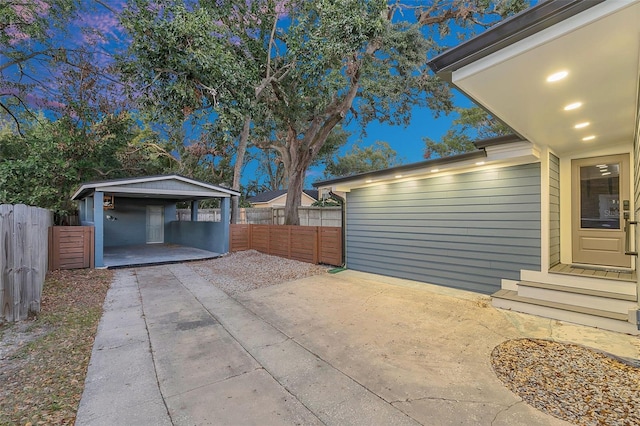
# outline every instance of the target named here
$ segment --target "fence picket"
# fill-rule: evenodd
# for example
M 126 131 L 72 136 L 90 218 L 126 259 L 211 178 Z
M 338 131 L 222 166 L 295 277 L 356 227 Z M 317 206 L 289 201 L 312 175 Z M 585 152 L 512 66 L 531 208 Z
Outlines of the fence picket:
M 0 205 L 0 241 L 1 245 L 0 258 L 0 298 L 1 318 L 12 318 L 13 314 L 13 308 L 11 295 L 13 286 L 13 277 L 12 273 L 13 259 L 12 241 L 13 229 L 13 206 L 9 205 Z

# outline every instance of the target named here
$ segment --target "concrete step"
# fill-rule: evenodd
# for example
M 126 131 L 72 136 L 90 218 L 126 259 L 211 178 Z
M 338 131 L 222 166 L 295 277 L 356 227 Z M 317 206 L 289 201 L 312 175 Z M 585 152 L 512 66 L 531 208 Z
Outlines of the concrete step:
M 556 302 L 542 300 L 520 296 L 516 291 L 503 289 L 497 292 L 492 295 L 492 305 L 497 308 L 506 309 L 569 322 L 635 335 L 640 335 L 640 331 L 637 324 L 633 324 L 629 322 L 630 314 L 626 314 Z
M 525 281 L 519 281 L 517 291 L 518 296 L 550 302 L 554 302 L 587 308 L 596 308 L 600 310 L 628 315 L 628 311 L 637 307 L 637 299 L 636 295 L 632 295 L 606 291 L 565 286 L 554 284 Z

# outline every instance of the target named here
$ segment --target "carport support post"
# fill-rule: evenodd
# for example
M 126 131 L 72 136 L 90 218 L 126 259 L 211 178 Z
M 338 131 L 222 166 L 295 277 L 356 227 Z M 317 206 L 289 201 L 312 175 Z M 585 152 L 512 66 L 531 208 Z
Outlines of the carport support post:
M 191 221 L 194 222 L 198 221 L 198 215 L 199 201 L 196 200 L 191 202 Z
M 230 223 L 230 204 L 231 198 L 227 197 L 225 198 L 221 198 L 220 202 L 221 214 L 222 234 L 223 236 L 222 253 L 229 253 Z
M 104 267 L 103 255 L 104 241 L 104 214 L 103 210 L 104 200 L 104 193 L 100 191 L 96 191 L 94 195 L 94 203 L 93 207 L 94 211 L 94 251 L 95 267 L 98 268 Z

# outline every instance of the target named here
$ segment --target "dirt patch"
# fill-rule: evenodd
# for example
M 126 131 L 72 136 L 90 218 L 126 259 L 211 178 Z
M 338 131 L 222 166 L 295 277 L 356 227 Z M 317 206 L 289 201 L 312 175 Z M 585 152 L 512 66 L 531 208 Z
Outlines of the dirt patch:
M 39 315 L 19 323 L 5 323 L 0 325 L 0 419 L 0 424 L 73 424 L 83 389 L 86 372 L 98 323 L 102 313 L 102 305 L 113 276 L 111 270 L 56 271 L 47 275 L 43 290 L 41 311 Z
M 196 272 L 222 290 L 231 296 L 244 292 L 307 277 L 326 273 L 330 267 L 302 262 L 264 254 L 254 250 L 249 250 L 234 253 L 215 259 L 191 263 L 190 265 Z

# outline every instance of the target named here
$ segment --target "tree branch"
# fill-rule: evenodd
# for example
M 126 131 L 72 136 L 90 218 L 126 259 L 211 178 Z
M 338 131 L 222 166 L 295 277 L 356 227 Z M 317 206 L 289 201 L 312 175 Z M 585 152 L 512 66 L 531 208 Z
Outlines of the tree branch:
M 0 107 L 7 113 L 11 116 L 16 125 L 17 130 L 19 135 L 24 138 L 24 134 L 22 132 L 21 128 L 20 123 L 17 118 L 4 104 L 0 102 Z
M 33 52 L 23 57 L 0 65 L 0 72 L 7 68 L 21 63 L 29 60 L 40 55 L 51 56 L 53 56 L 45 50 L 43 51 L 39 51 Z

